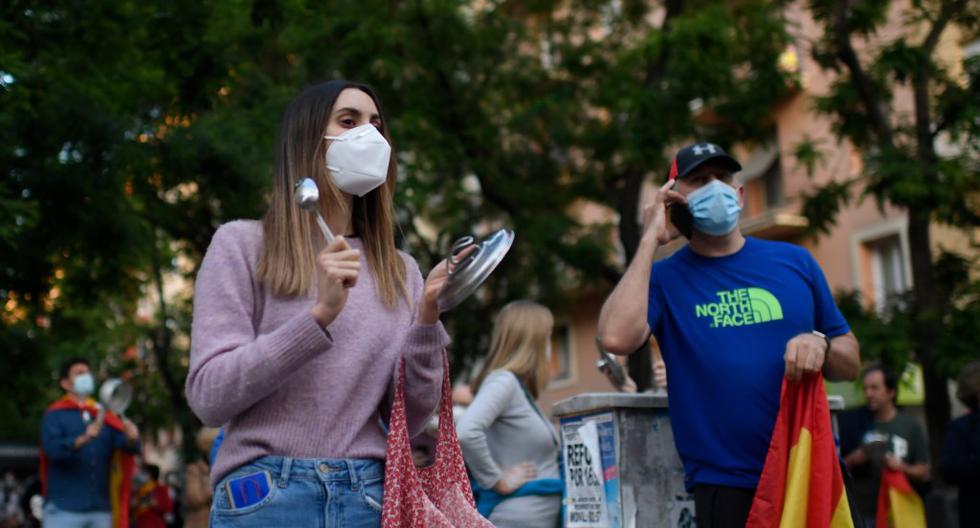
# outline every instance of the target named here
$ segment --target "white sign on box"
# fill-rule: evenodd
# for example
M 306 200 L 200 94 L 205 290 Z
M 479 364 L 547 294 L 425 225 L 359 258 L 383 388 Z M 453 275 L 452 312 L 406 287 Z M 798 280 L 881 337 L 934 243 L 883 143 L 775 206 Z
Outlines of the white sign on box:
M 560 427 L 562 439 L 563 481 L 566 492 L 563 508 L 564 526 L 574 528 L 622 528 L 621 515 L 621 502 L 617 446 L 617 429 L 613 413 L 601 412 L 594 414 L 562 418 Z

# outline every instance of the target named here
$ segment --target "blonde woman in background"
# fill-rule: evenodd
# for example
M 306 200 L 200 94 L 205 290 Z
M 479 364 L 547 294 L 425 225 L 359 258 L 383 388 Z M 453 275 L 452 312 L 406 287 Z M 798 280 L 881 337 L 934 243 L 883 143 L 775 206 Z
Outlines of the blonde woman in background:
M 559 524 L 561 484 L 558 465 L 559 441 L 553 426 L 544 416 L 535 401 L 548 383 L 550 375 L 550 341 L 553 325 L 553 316 L 547 308 L 531 301 L 523 300 L 510 303 L 502 309 L 495 319 L 489 356 L 482 370 L 473 381 L 475 398 L 458 422 L 458 434 L 465 460 L 477 483 L 477 507 L 496 526 L 503 528 L 545 528 Z

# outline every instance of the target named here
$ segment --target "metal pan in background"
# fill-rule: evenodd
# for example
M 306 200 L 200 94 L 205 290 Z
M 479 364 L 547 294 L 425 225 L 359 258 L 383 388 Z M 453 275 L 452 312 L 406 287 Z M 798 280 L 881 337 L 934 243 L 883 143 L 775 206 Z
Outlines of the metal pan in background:
M 108 410 L 118 415 L 122 415 L 129 406 L 132 400 L 132 389 L 130 385 L 121 379 L 117 378 L 111 378 L 103 382 L 99 391 L 99 400 Z

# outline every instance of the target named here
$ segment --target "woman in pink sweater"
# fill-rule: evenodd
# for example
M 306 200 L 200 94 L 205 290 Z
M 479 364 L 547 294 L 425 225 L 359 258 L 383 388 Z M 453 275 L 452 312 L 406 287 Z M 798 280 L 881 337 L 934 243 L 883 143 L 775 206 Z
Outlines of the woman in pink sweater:
M 437 405 L 443 373 L 442 354 L 450 340 L 439 320 L 437 297 L 448 275 L 443 261 L 424 280 L 414 259 L 394 247 L 392 203 L 396 178 L 396 160 L 378 98 L 369 87 L 344 81 L 332 81 L 307 88 L 291 102 L 282 119 L 269 209 L 261 221 L 235 221 L 220 226 L 212 240 L 197 276 L 191 343 L 191 362 L 185 389 L 192 409 L 207 426 L 224 426 L 226 434 L 210 476 L 215 489 L 210 526 L 272 526 L 379 527 L 387 436 L 383 425 L 388 417 L 397 362 L 403 357 L 406 365 L 406 400 L 410 427 L 418 431 Z M 295 184 L 304 177 L 313 178 L 320 191 L 319 209 L 337 237 L 328 245 L 311 217 L 291 200 Z

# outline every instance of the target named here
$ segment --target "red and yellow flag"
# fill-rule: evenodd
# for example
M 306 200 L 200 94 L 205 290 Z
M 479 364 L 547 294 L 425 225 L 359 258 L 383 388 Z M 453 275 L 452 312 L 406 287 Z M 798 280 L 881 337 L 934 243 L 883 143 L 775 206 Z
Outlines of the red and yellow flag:
M 831 428 L 829 407 L 822 378 L 818 373 L 806 374 L 799 382 L 783 381 L 780 409 L 764 467 L 746 526 L 753 528 L 797 527 L 826 528 L 854 528 Z
M 875 526 L 881 528 L 926 528 L 926 522 L 923 502 L 917 493 L 911 486 L 905 474 L 899 470 L 893 470 L 886 467 L 883 471 L 879 491 Z
M 113 453 L 111 462 L 109 479 L 110 491 L 109 496 L 112 509 L 114 528 L 129 528 L 129 502 L 133 476 L 135 472 L 135 458 L 132 454 L 116 448 Z M 84 404 L 80 404 L 67 395 L 52 403 L 46 411 L 52 411 L 66 409 L 76 409 L 80 411 L 88 411 L 93 417 L 97 417 L 102 408 L 96 405 L 95 400 L 89 398 Z M 48 461 L 42 446 L 40 450 L 40 478 L 42 486 L 42 494 L 46 495 Z M 121 418 L 108 410 L 104 410 L 105 414 L 105 424 L 121 432 L 125 431 Z

